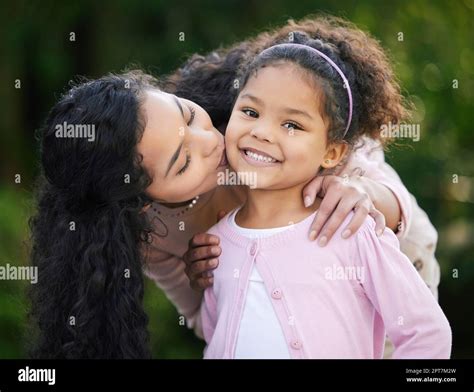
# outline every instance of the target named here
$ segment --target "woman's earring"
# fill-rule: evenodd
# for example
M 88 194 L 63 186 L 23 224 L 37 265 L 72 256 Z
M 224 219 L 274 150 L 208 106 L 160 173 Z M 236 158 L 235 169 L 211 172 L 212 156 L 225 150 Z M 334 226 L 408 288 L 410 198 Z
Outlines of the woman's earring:
M 330 164 L 331 162 L 331 160 L 327 159 L 325 161 L 326 164 Z

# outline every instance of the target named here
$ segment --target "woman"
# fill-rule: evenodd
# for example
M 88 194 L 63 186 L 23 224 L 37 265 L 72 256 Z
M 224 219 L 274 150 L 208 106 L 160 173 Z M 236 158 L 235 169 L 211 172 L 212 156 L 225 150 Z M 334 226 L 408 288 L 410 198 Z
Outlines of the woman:
M 213 123 L 222 131 L 231 108 L 232 93 L 229 89 L 242 60 L 262 46 L 270 45 L 293 26 L 289 25 L 273 34 L 267 34 L 222 53 L 220 57 L 208 57 L 202 61 L 193 59 L 162 86 L 170 93 L 158 89 L 153 78 L 135 73 L 119 76 L 108 76 L 73 88 L 53 107 L 42 130 L 41 155 L 43 173 L 38 198 L 38 215 L 32 220 L 33 242 L 32 263 L 39 267 L 39 282 L 34 287 L 32 313 L 39 331 L 32 356 L 52 358 L 149 358 L 146 327 L 147 319 L 142 307 L 143 285 L 141 270 L 146 259 L 146 271 L 162 288 L 199 335 L 199 308 L 201 294 L 190 289 L 181 258 L 193 236 L 212 226 L 219 211 L 228 210 L 241 202 L 239 186 L 216 186 L 219 174 L 226 171 L 222 138 Z M 368 212 L 377 217 L 379 229 L 384 224 L 373 204 L 384 213 L 391 228 L 395 229 L 400 220 L 409 222 L 408 210 L 399 211 L 408 195 L 402 185 L 376 169 L 378 181 L 353 178 L 348 185 L 336 176 L 328 177 L 324 184 L 312 183 L 305 189 L 305 195 L 313 199 L 320 187 L 328 195 L 326 207 L 329 214 L 337 206 L 335 217 L 329 223 L 334 228 L 356 204 L 359 208 L 358 218 L 352 222 L 351 231 L 355 231 Z M 58 128 L 90 125 L 97 135 L 93 142 L 81 137 L 59 137 Z M 318 34 L 332 31 L 327 21 L 319 18 L 309 29 Z M 199 247 L 187 261 L 206 258 L 209 247 Z M 193 270 L 202 271 L 207 263 L 193 263 Z M 394 103 L 393 119 L 403 105 Z M 393 81 L 388 81 L 387 88 L 397 88 Z M 316 225 L 325 224 L 323 213 Z M 198 235 L 193 242 L 200 244 Z M 374 92 L 382 87 L 374 85 Z

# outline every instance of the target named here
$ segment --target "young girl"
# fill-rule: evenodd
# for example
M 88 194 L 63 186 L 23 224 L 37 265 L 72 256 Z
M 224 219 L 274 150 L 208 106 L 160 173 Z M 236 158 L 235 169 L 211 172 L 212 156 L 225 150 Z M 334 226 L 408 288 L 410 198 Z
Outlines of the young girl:
M 395 346 L 393 358 L 449 358 L 451 348 L 451 333 L 449 324 L 435 299 L 405 255 L 400 252 L 398 240 L 389 228 L 378 238 L 373 220 L 367 218 L 358 232 L 347 240 L 343 240 L 340 228 L 327 247 L 317 248 L 304 236 L 318 210 L 319 202 L 306 208 L 299 196 L 303 188 L 318 172 L 323 175 L 338 165 L 366 132 L 360 117 L 365 85 L 371 81 L 371 73 L 355 72 L 353 66 L 342 57 L 335 46 L 313 39 L 302 33 L 294 33 L 290 43 L 278 44 L 263 51 L 249 66 L 242 79 L 241 87 L 226 132 L 226 146 L 229 163 L 239 175 L 253 174 L 256 181 L 247 191 L 247 198 L 243 205 L 229 213 L 208 232 L 220 237 L 222 251 L 219 268 L 214 271 L 214 287 L 206 289 L 201 311 L 203 331 L 207 344 L 204 358 L 382 358 L 386 332 Z

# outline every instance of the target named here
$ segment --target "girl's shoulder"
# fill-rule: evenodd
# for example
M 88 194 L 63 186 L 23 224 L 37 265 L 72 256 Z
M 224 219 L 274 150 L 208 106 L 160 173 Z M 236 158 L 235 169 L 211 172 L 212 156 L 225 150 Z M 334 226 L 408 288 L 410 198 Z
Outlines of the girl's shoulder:
M 375 221 L 369 214 L 365 219 L 355 233 L 346 239 L 342 239 L 342 234 L 355 216 L 355 212 L 351 211 L 346 217 L 334 233 L 333 238 L 339 238 L 343 241 L 349 240 L 348 242 L 357 240 L 358 235 L 363 234 L 361 233 L 368 235 L 375 234 Z
M 383 232 L 378 234 L 375 229 L 376 226 L 375 221 L 371 216 L 367 216 L 363 223 L 355 234 L 349 238 L 352 238 L 351 251 L 354 255 L 360 254 L 371 255 L 380 255 L 387 252 L 387 251 L 401 254 L 400 247 L 400 243 L 398 238 L 392 230 L 388 227 L 384 228 Z
M 215 235 L 221 235 L 224 231 L 228 231 L 229 222 L 229 217 L 241 206 L 239 206 L 232 209 L 228 212 L 207 231 L 207 233 Z
M 352 210 L 347 216 L 343 222 L 335 232 L 331 241 L 335 238 L 339 239 L 337 246 L 348 247 L 354 251 L 362 246 L 369 247 L 367 246 L 374 247 L 390 245 L 399 248 L 400 244 L 398 239 L 395 234 L 391 229 L 386 227 L 380 235 L 376 233 L 376 224 L 374 219 L 369 214 L 365 219 L 356 232 L 352 234 L 349 238 L 345 239 L 342 238 L 342 234 L 351 221 L 355 214 Z

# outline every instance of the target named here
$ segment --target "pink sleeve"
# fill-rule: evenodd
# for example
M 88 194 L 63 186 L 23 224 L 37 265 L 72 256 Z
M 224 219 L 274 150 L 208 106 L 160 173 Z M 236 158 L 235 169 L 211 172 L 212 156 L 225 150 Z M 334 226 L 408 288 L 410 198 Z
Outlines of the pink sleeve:
M 376 237 L 373 220 L 369 218 L 366 224 L 358 231 L 356 241 L 358 259 L 362 265 L 364 279 L 362 283 L 367 296 L 381 317 L 388 335 L 395 347 L 393 358 L 429 358 L 450 358 L 452 337 L 449 323 L 436 300 L 407 257 L 400 252 L 398 239 L 390 229 L 386 229 L 381 237 Z
M 385 162 L 384 154 L 380 145 L 376 145 L 373 141 L 366 141 L 364 147 L 357 149 L 351 154 L 351 158 L 343 169 L 342 173 L 350 175 L 354 172 L 360 172 L 364 176 L 369 178 L 385 186 L 392 191 L 399 204 L 401 212 L 401 220 L 399 224 L 399 228 L 397 235 L 400 239 L 404 237 L 408 231 L 412 217 L 412 203 L 410 194 L 393 168 Z M 356 171 L 354 169 L 361 169 Z
M 152 279 L 161 290 L 163 290 L 166 296 L 173 304 L 179 313 L 185 317 L 188 328 L 193 329 L 198 337 L 203 338 L 200 313 L 200 306 L 202 298 L 202 293 L 193 290 L 190 286 L 189 280 L 184 271 L 185 267 L 184 261 L 176 256 L 170 255 L 152 246 L 148 246 L 144 271 L 145 275 Z
M 217 308 L 215 296 L 212 287 L 210 287 L 205 290 L 204 296 L 201 307 L 202 326 L 204 338 L 207 344 L 209 344 L 211 340 L 214 333 L 217 321 Z

